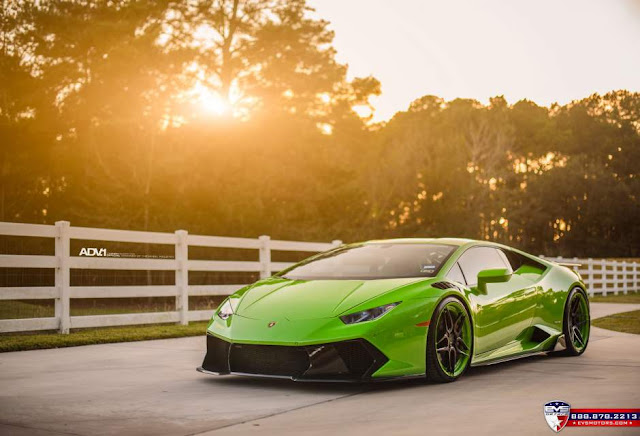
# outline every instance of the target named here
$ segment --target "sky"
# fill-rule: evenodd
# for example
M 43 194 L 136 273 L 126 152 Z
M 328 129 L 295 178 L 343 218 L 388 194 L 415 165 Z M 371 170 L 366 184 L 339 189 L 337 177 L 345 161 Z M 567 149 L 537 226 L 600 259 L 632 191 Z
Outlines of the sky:
M 640 0 L 487 0 L 483 1 L 463 0 L 308 0 L 309 5 L 316 9 L 315 15 L 331 22 L 330 28 L 335 31 L 334 45 L 338 53 L 338 60 L 349 65 L 349 78 L 372 75 L 382 82 L 382 95 L 371 100 L 376 108 L 375 121 L 390 119 L 396 111 L 405 110 L 413 100 L 427 94 L 440 96 L 448 100 L 460 97 L 473 98 L 486 103 L 491 96 L 503 95 L 510 104 L 525 98 L 545 106 L 555 102 L 562 104 L 585 97 L 595 92 L 602 93 L 616 89 L 640 91 Z

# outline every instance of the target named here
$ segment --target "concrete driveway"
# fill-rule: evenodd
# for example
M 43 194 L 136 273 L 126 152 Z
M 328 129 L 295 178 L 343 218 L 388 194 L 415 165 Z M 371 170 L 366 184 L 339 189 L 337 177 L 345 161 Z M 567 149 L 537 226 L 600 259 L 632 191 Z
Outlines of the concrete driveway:
M 366 385 L 310 384 L 276 380 L 207 376 L 194 371 L 204 356 L 205 342 L 201 337 L 18 352 L 0 354 L 0 435 L 137 435 L 316 434 L 416 434 L 499 434 L 552 435 L 543 417 L 542 404 L 553 399 L 565 400 L 577 408 L 640 407 L 640 337 L 593 328 L 589 348 L 582 357 L 565 358 L 542 355 L 487 367 L 473 368 L 458 382 L 445 385 L 429 384 L 419 381 Z M 636 428 L 565 428 L 562 434 L 639 434 Z M 593 317 L 614 310 L 611 304 L 592 304 Z M 618 305 L 618 311 L 634 310 L 640 305 Z

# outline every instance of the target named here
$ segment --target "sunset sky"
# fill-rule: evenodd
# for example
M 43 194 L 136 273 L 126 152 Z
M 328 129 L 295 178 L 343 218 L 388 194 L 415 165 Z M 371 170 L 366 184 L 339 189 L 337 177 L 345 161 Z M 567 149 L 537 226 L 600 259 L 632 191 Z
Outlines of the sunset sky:
M 335 42 L 339 61 L 349 64 L 349 77 L 373 75 L 381 81 L 383 94 L 373 101 L 376 108 L 375 120 L 386 120 L 399 110 L 405 110 L 411 101 L 423 95 L 432 94 L 446 98 L 467 97 L 486 102 L 490 96 L 503 95 L 512 103 L 524 97 L 546 106 L 554 102 L 564 103 L 587 96 L 595 92 L 603 93 L 614 89 L 640 90 L 640 0 L 541 0 L 533 2 L 516 1 L 410 0 L 391 2 L 379 0 L 309 0 L 318 16 L 327 19 L 336 33 Z

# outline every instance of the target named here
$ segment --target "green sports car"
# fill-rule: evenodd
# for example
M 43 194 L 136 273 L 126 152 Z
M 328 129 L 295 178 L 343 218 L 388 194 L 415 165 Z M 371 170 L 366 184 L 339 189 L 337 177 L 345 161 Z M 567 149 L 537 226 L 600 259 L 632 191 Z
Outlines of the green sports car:
M 397 239 L 372 241 L 347 245 L 316 255 L 274 275 L 239 290 L 224 301 L 212 317 L 207 330 L 207 352 L 200 372 L 219 375 L 233 374 L 287 378 L 303 381 L 378 381 L 411 377 L 424 377 L 439 382 L 455 381 L 471 366 L 491 364 L 532 354 L 551 351 L 576 356 L 584 352 L 589 341 L 590 318 L 586 288 L 579 275 L 567 267 L 500 244 L 462 239 Z

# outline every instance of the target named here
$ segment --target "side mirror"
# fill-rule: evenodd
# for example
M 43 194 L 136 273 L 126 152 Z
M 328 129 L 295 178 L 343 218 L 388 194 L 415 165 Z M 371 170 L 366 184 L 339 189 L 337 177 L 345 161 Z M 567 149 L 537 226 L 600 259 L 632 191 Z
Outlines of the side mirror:
M 487 283 L 500 283 L 509 281 L 512 276 L 512 272 L 505 268 L 498 268 L 496 269 L 489 269 L 483 270 L 479 272 L 477 277 L 478 281 L 478 288 L 480 292 L 485 293 L 487 292 Z

